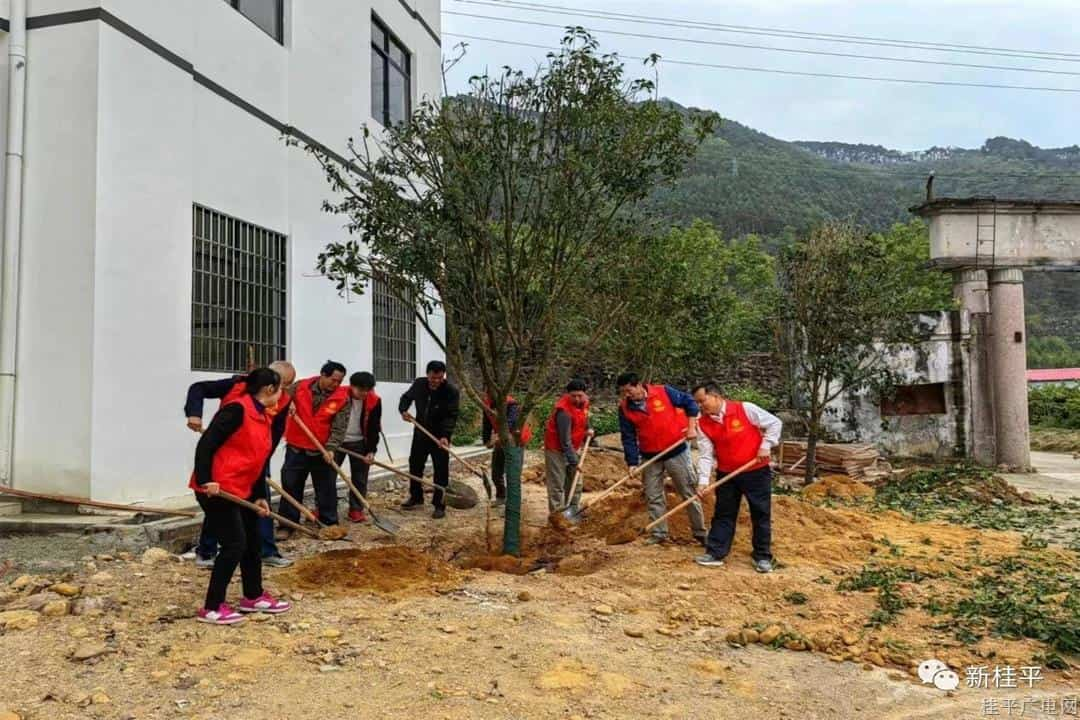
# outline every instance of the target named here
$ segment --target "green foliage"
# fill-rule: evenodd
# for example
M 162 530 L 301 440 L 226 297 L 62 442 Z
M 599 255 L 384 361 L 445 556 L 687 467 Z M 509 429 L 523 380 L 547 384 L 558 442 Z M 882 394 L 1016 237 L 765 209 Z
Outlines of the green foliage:
M 958 637 L 972 643 L 987 632 L 1009 639 L 1031 638 L 1044 643 L 1055 651 L 1066 654 L 1080 653 L 1080 580 L 1073 568 L 1064 566 L 1048 557 L 1013 556 L 991 563 L 988 572 L 976 576 L 969 594 L 952 604 L 947 611 L 952 617 L 950 624 L 957 629 Z
M 452 440 L 454 446 L 464 446 L 478 444 L 481 438 L 482 424 L 482 413 L 480 405 L 465 395 L 461 400 L 459 417 Z
M 804 593 L 796 591 L 790 591 L 784 594 L 784 599 L 791 604 L 796 605 L 803 605 L 808 602 L 808 598 Z
M 843 578 L 836 586 L 838 591 L 863 591 L 876 590 L 878 607 L 871 615 L 866 625 L 876 627 L 892 623 L 903 609 L 910 606 L 910 602 L 901 596 L 899 583 L 920 583 L 929 576 L 912 568 L 893 566 L 865 565 L 856 575 Z
M 598 350 L 598 362 L 610 367 L 633 368 L 647 381 L 686 382 L 708 375 L 712 368 L 748 348 L 772 346 L 771 320 L 777 301 L 774 259 L 767 253 L 760 239 L 752 235 L 736 240 L 725 240 L 710 224 L 696 219 L 690 226 L 670 228 L 667 234 L 647 240 L 636 271 L 624 273 L 623 292 L 629 303 L 624 319 L 613 326 Z
M 1029 388 L 1028 399 L 1028 409 L 1030 421 L 1033 425 L 1041 427 L 1071 429 L 1080 429 L 1080 386 L 1047 385 Z
M 735 385 L 724 388 L 726 395 L 732 399 L 740 401 L 753 403 L 770 412 L 775 412 L 781 408 L 780 401 L 774 396 L 749 385 Z

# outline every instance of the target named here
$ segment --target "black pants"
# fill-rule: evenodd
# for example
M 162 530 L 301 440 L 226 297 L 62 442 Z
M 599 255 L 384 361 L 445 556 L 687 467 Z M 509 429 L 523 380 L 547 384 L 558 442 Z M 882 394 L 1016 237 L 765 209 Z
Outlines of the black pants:
M 506 458 L 504 450 L 497 445 L 492 451 L 491 468 L 491 476 L 497 498 L 505 498 L 506 494 L 506 485 L 505 478 Z
M 262 566 L 257 514 L 221 498 L 208 496 L 203 493 L 194 493 L 205 514 L 205 519 L 209 530 L 218 540 L 219 550 L 215 559 L 205 600 L 204 607 L 209 610 L 216 610 L 225 601 L 227 588 L 238 565 L 241 571 L 243 596 L 252 600 L 262 595 Z
M 283 489 L 296 500 L 302 502 L 309 473 L 315 493 L 318 519 L 326 525 L 338 525 L 336 473 L 320 454 L 311 455 L 288 445 L 281 473 Z M 279 502 L 278 513 L 290 520 L 299 521 L 300 517 L 299 510 L 282 498 Z
M 760 469 L 741 473 L 716 489 L 716 504 L 706 543 L 708 553 L 717 558 L 724 558 L 730 553 L 742 497 L 746 496 L 752 524 L 752 559 L 772 559 L 771 550 L 771 468 L 765 467 Z
M 351 480 L 358 491 L 367 499 L 368 493 L 368 478 L 371 465 L 356 457 L 338 451 L 335 455 L 335 461 L 341 466 L 344 460 L 348 456 Z M 341 447 L 361 454 L 365 454 L 363 442 L 344 442 Z M 348 493 L 350 510 L 361 510 L 365 509 L 350 490 Z
M 449 485 L 449 455 L 446 450 L 419 432 L 415 432 L 412 439 L 409 460 L 409 473 L 418 477 L 423 477 L 425 466 L 428 458 L 431 458 L 435 484 L 444 488 Z M 423 487 L 420 483 L 410 480 L 409 493 L 411 501 L 423 501 Z M 432 499 L 434 507 L 439 508 L 445 507 L 445 502 L 443 494 L 440 490 L 435 490 Z

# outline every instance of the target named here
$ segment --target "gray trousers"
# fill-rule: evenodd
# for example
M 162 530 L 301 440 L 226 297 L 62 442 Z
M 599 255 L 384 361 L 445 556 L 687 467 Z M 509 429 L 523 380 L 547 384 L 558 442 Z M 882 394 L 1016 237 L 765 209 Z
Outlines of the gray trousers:
M 567 498 L 573 478 L 576 467 L 568 466 L 564 454 L 560 451 L 545 450 L 545 472 L 549 509 L 549 513 L 553 514 L 563 509 L 567 504 Z M 575 509 L 579 508 L 584 480 L 581 478 L 569 505 Z
M 683 500 L 687 499 L 695 495 L 696 485 L 689 447 L 675 457 L 653 463 L 643 470 L 643 488 L 650 518 L 654 520 L 668 511 L 664 488 L 664 473 L 671 477 L 675 490 Z M 696 538 L 703 539 L 707 534 L 701 505 L 698 500 L 688 505 L 686 509 L 693 533 Z M 666 537 L 668 533 L 668 526 L 666 521 L 653 528 L 652 533 L 658 537 Z

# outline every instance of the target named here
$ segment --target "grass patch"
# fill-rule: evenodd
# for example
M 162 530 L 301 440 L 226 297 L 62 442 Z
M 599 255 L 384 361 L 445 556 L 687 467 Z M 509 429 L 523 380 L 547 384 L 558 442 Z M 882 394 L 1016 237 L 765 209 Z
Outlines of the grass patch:
M 880 627 L 892 623 L 903 610 L 912 604 L 901 596 L 899 585 L 904 582 L 921 582 L 931 576 L 912 568 L 893 566 L 865 565 L 856 575 L 845 577 L 836 586 L 839 591 L 864 591 L 876 590 L 878 607 L 870 616 L 867 625 L 873 627 Z

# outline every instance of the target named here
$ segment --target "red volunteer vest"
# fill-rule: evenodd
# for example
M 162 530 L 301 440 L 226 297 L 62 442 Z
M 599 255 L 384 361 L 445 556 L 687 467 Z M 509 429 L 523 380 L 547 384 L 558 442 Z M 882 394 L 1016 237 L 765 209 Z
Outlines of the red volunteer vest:
M 249 498 L 254 486 L 264 469 L 271 452 L 271 419 L 267 413 L 256 409 L 252 395 L 246 394 L 234 401 L 244 408 L 244 419 L 241 425 L 216 452 L 212 460 L 211 480 L 220 484 L 221 489 L 244 499 Z M 199 488 L 193 471 L 188 486 L 193 489 Z
M 624 399 L 619 405 L 623 415 L 636 429 L 639 448 L 644 453 L 658 453 L 685 436 L 688 425 L 687 415 L 681 408 L 673 407 L 664 385 L 647 385 L 647 393 L 644 412 L 630 408 L 628 400 Z
M 490 412 L 487 413 L 494 435 L 498 434 L 499 430 L 494 411 L 493 401 L 486 395 L 484 397 L 485 406 Z M 530 426 L 526 422 L 521 429 L 521 441 L 522 445 L 528 444 L 532 437 L 532 431 Z M 508 405 L 512 404 L 516 404 L 516 401 L 512 396 L 508 395 L 507 400 Z
M 349 399 L 348 387 L 342 385 L 323 401 L 318 410 L 313 411 L 313 397 L 312 386 L 319 376 L 303 380 L 297 387 L 296 394 L 293 400 L 297 416 L 324 446 L 330 435 L 333 419 L 336 414 L 348 405 Z M 290 415 L 286 422 L 285 439 L 288 444 L 301 449 L 310 450 L 318 450 Z
M 246 394 L 246 377 L 237 381 L 221 401 L 219 407 L 223 407 L 227 404 L 238 400 Z M 279 413 L 287 408 L 291 398 L 287 392 L 283 390 L 276 405 L 272 408 L 265 408 L 266 414 L 272 419 Z
M 568 414 L 571 419 L 571 443 L 574 448 L 580 448 L 584 443 L 587 431 L 587 425 L 589 405 L 588 401 L 583 408 L 575 407 L 568 394 L 564 394 L 556 403 L 545 427 L 544 445 L 545 449 L 558 451 L 562 449 L 558 434 L 555 418 L 558 410 L 562 410 Z
M 699 418 L 698 427 L 709 439 L 713 443 L 717 468 L 720 472 L 727 473 L 735 470 L 745 463 L 757 457 L 763 437 L 761 431 L 751 423 L 741 402 L 727 400 L 722 424 L 703 412 Z M 769 458 L 763 458 L 743 472 L 760 469 L 769 465 Z

